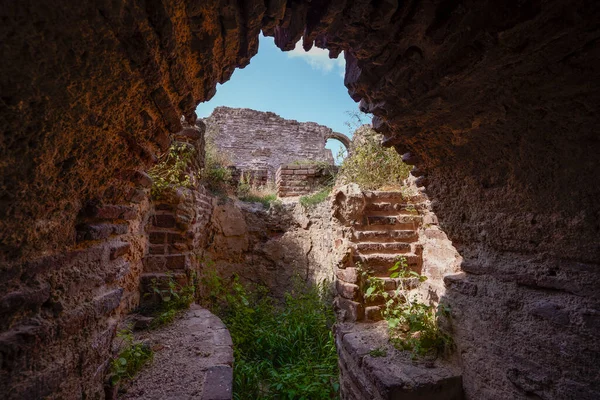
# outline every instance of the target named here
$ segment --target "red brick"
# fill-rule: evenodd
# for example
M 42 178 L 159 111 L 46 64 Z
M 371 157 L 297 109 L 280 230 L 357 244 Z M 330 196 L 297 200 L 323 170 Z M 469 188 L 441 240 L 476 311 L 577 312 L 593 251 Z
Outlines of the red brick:
M 121 257 L 129 252 L 131 247 L 129 243 L 125 242 L 118 242 L 111 246 L 110 253 L 110 259 L 113 260 L 117 258 Z
M 144 272 L 161 272 L 165 270 L 166 260 L 164 256 L 147 256 L 143 258 Z
M 150 245 L 149 248 L 149 254 L 154 255 L 161 255 L 165 254 L 166 250 L 165 251 L 165 246 L 164 244 L 160 244 L 158 245 Z
M 168 233 L 168 239 L 167 237 L 168 243 L 183 243 L 187 241 L 185 237 L 182 235 L 178 233 Z
M 185 269 L 186 265 L 187 257 L 184 255 L 169 255 L 171 256 L 166 256 L 166 267 L 170 270 Z
M 152 217 L 154 227 L 155 226 L 165 228 L 171 228 L 175 227 L 176 221 L 173 215 L 167 214 L 159 214 Z
M 149 233 L 149 240 L 151 244 L 165 244 L 166 234 L 165 232 L 159 232 L 155 231 Z

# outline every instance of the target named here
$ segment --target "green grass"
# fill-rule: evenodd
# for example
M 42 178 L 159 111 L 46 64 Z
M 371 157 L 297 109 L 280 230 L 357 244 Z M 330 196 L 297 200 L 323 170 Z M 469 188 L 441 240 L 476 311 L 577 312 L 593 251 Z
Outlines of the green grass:
M 314 207 L 316 205 L 321 203 L 326 200 L 328 196 L 331 191 L 331 187 L 327 187 L 311 195 L 301 196 L 299 200 L 300 204 L 306 208 Z
M 271 203 L 272 203 L 277 200 L 277 196 L 276 194 L 258 195 L 248 194 L 248 195 L 240 197 L 239 199 L 246 202 L 258 202 L 262 204 L 266 207 L 270 207 Z
M 253 291 L 248 291 L 235 280 L 230 289 L 226 290 L 222 280 L 216 279 L 213 273 L 204 283 L 211 282 L 214 287 L 206 289 L 209 294 L 208 304 L 223 320 L 230 332 L 234 345 L 234 389 L 233 398 L 237 400 L 276 399 L 310 399 L 315 400 L 337 398 L 339 389 L 336 351 L 331 326 L 334 320 L 333 311 L 329 305 L 325 305 L 323 288 L 297 285 L 292 293 L 287 293 L 283 304 L 278 304 L 268 296 L 265 288 L 258 288 Z

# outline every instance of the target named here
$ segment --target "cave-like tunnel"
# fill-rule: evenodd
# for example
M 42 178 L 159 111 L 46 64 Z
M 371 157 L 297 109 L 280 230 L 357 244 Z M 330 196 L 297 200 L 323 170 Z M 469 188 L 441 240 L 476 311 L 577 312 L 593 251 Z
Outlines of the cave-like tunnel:
M 86 218 L 101 218 L 136 221 L 128 208 L 93 208 L 97 205 L 141 203 L 146 170 L 170 144 L 172 134 L 181 130 L 180 116 L 193 123 L 195 105 L 214 96 L 216 84 L 228 81 L 235 68 L 244 68 L 257 51 L 259 33 L 274 37 L 278 48 L 290 51 L 301 38 L 305 49 L 317 46 L 346 57 L 345 85 L 362 110 L 374 114 L 373 125 L 415 170 L 431 199 L 440 223 L 464 258 L 461 278 L 446 281 L 447 295 L 456 315 L 455 341 L 467 399 L 597 399 L 600 395 L 600 162 L 599 112 L 600 106 L 600 2 L 580 0 L 516 0 L 510 1 L 398 0 L 102 0 L 92 1 L 4 1 L 0 9 L 1 74 L 0 81 L 0 392 L 8 398 L 103 398 L 102 382 L 115 319 L 136 302 L 142 247 L 140 232 L 132 233 L 127 244 L 103 246 L 122 224 L 85 225 Z M 129 251 L 128 263 L 116 263 L 121 251 Z M 119 279 L 122 269 L 129 271 L 125 280 Z

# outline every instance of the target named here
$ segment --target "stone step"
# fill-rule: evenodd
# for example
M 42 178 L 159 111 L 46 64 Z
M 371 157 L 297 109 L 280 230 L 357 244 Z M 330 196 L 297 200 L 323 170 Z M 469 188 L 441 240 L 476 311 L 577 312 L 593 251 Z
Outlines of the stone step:
M 396 264 L 400 256 L 405 257 L 409 269 L 418 273 L 421 273 L 422 258 L 421 256 L 413 253 L 408 253 L 400 255 L 396 254 L 389 254 L 376 253 L 372 254 L 354 254 L 353 259 L 354 263 L 360 263 L 362 266 L 372 270 L 376 277 L 388 277 L 390 274 L 389 269 Z
M 366 216 L 360 224 L 355 224 L 353 228 L 360 230 L 377 230 L 396 229 L 394 230 L 402 229 L 406 230 L 417 229 L 423 218 L 419 215 L 397 215 L 391 216 L 387 216 Z
M 354 248 L 361 254 L 374 253 L 382 253 L 391 254 L 406 253 L 411 252 L 411 246 L 409 243 L 397 242 L 386 243 L 374 242 L 362 242 L 354 244 Z
M 365 210 L 367 213 L 388 212 L 392 212 L 414 213 L 416 214 L 419 210 L 423 210 L 426 206 L 422 203 L 416 204 L 387 202 L 366 203 Z
M 362 241 L 393 242 L 401 242 L 410 243 L 418 240 L 418 233 L 414 230 L 364 230 L 362 231 L 354 231 L 352 239 L 356 242 Z
M 387 201 L 397 203 L 402 203 L 406 202 L 405 196 L 399 191 L 365 191 L 364 194 L 367 201 L 371 203 Z
M 461 375 L 455 365 L 440 357 L 434 362 L 416 362 L 389 344 L 389 331 L 387 322 L 381 321 L 372 323 L 338 324 L 335 329 L 336 346 L 339 357 L 341 374 L 340 387 L 341 399 L 407 399 L 452 400 L 464 399 Z M 384 349 L 384 354 L 376 357 L 372 354 L 374 349 Z M 365 313 L 370 321 L 370 310 L 377 311 L 377 307 L 366 307 Z

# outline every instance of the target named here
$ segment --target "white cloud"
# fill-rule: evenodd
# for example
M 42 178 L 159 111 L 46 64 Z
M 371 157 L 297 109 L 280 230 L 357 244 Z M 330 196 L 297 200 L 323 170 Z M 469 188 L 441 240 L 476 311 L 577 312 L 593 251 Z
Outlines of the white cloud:
M 291 58 L 300 58 L 311 66 L 312 69 L 323 72 L 324 73 L 337 72 L 342 76 L 344 76 L 345 68 L 345 61 L 343 55 L 343 53 L 339 55 L 337 59 L 330 59 L 328 50 L 321 49 L 313 46 L 310 51 L 306 52 L 302 47 L 302 40 L 300 40 L 292 51 L 285 53 Z

